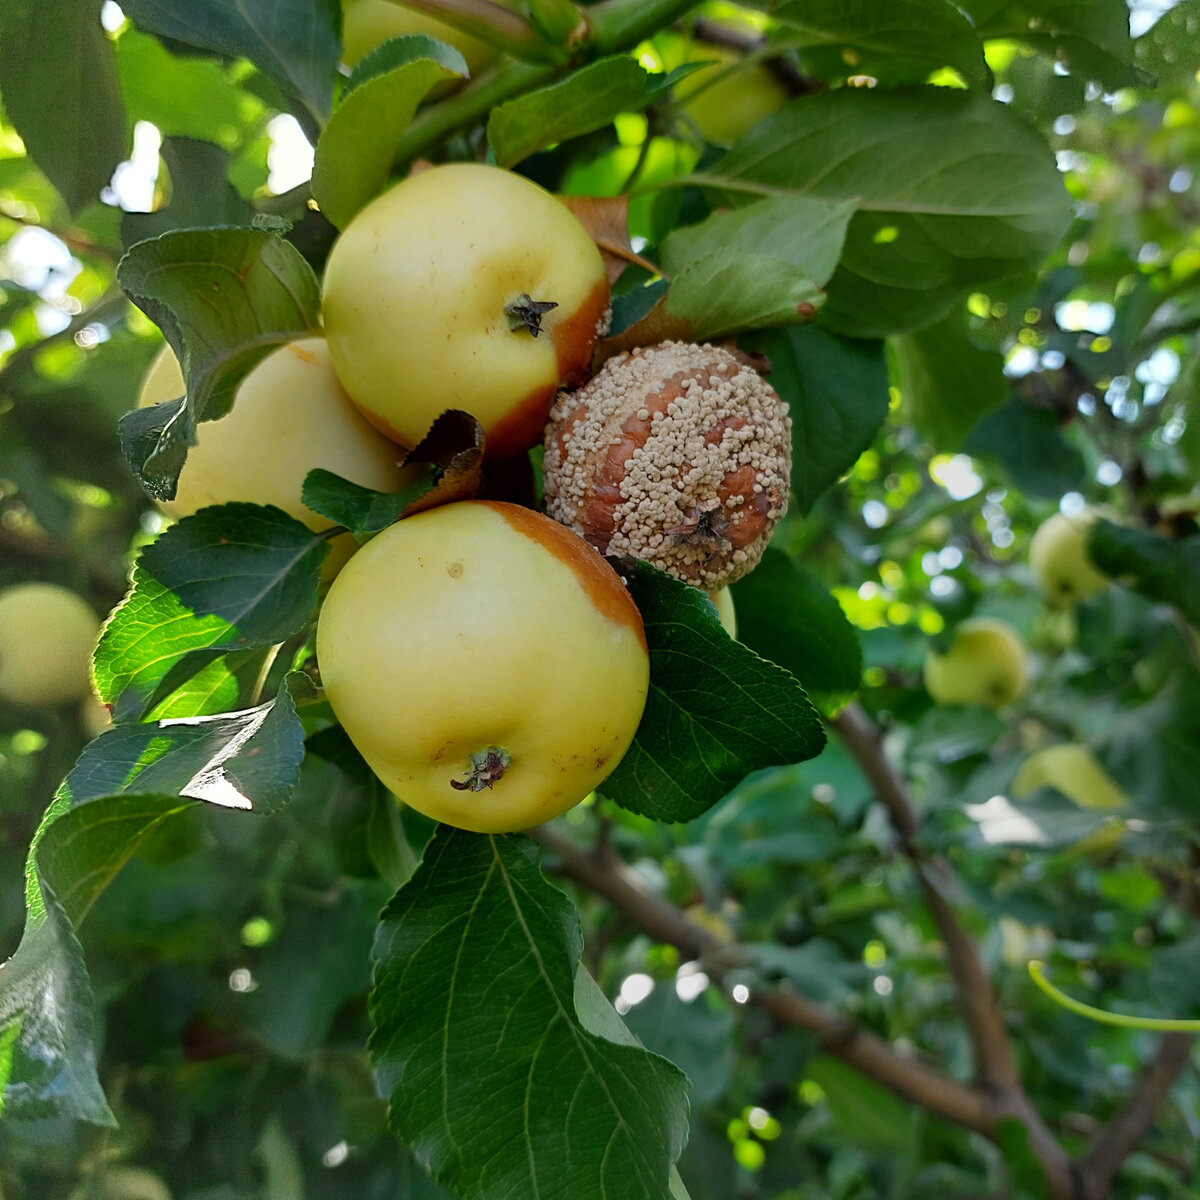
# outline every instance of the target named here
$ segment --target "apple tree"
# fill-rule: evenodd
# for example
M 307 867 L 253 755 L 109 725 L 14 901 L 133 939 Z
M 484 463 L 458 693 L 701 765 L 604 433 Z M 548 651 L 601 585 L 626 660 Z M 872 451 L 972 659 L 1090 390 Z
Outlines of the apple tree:
M 1200 2 L 1103 0 L 760 0 L 502 0 L 2 0 L 0 35 L 0 956 L 0 1195 L 7 1200 L 858 1200 L 939 1195 L 1065 1200 L 1200 1196 L 1200 1095 L 1193 1038 L 1200 1012 Z M 760 470 L 603 561 L 565 496 L 566 427 L 602 429 L 590 460 L 613 514 L 651 434 L 741 370 L 789 407 L 776 498 L 742 399 L 692 440 Z M 544 821 L 528 806 L 491 824 L 433 819 L 498 801 L 523 768 L 498 746 L 473 756 L 432 812 L 388 761 L 438 761 L 468 708 L 514 725 L 534 711 L 537 753 L 595 760 Z M 417 527 L 456 530 L 477 498 L 529 531 L 558 518 L 549 565 L 484 534 L 472 556 L 434 538 L 498 620 L 464 667 L 448 592 L 360 566 Z M 619 427 L 600 422 L 601 392 L 571 390 L 666 343 L 717 346 L 704 378 L 638 393 Z M 625 671 L 546 705 L 618 605 L 626 613 Z M 317 622 L 332 588 L 340 626 L 387 649 L 321 670 Z M 743 504 L 770 517 L 724 592 L 706 569 L 732 547 Z M 551 296 L 513 282 L 534 258 L 559 273 Z M 549 590 L 588 576 L 587 604 L 557 605 Z M 585 718 L 629 726 L 602 754 Z M 399 216 L 360 237 L 381 195 Z M 582 607 L 585 638 L 548 630 Z M 419 658 L 431 682 L 398 685 Z M 655 486 L 685 461 L 659 456 Z

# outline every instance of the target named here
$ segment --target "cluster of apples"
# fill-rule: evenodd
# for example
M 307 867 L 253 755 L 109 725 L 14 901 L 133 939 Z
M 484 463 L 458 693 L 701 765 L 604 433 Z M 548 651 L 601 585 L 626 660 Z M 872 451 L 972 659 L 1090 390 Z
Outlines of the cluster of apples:
M 648 695 L 649 657 L 641 615 L 606 554 L 643 557 L 707 592 L 728 612 L 727 584 L 754 567 L 787 503 L 791 440 L 786 405 L 745 360 L 723 348 L 666 343 L 617 355 L 592 373 L 593 353 L 609 322 L 610 291 L 604 260 L 588 232 L 562 201 L 516 173 L 477 164 L 450 164 L 417 171 L 374 200 L 349 222 L 329 253 L 322 288 L 322 335 L 282 345 L 247 374 L 226 417 L 202 424 L 166 512 L 175 517 L 233 499 L 277 506 L 318 532 L 331 526 L 300 498 L 305 476 L 318 466 L 376 491 L 396 492 L 406 483 L 405 455 L 447 409 L 470 412 L 483 430 L 485 463 L 521 456 L 545 440 L 544 484 L 550 515 L 501 500 L 454 501 L 401 520 L 359 549 L 349 534 L 334 536 L 315 647 L 326 697 L 349 735 L 379 778 L 409 805 L 441 821 L 480 832 L 507 832 L 540 823 L 579 802 L 611 772 L 632 742 Z M 165 349 L 144 380 L 140 405 L 176 398 L 185 386 L 177 360 Z
M 1021 635 L 1009 622 L 993 617 L 975 617 L 959 623 L 946 653 L 929 652 L 924 665 L 924 683 L 933 701 L 943 705 L 977 705 L 997 710 L 1011 704 L 1025 692 L 1030 680 L 1028 651 Z M 1100 510 L 1087 508 L 1075 514 L 1055 513 L 1038 528 L 1030 543 L 1029 564 L 1035 583 L 1051 610 L 1070 617 L 1071 607 L 1106 587 L 1111 582 L 1089 559 L 1086 548 L 1089 531 Z M 1020 799 L 1043 787 L 1053 787 L 1083 807 L 1110 809 L 1122 806 L 1128 798 L 1105 771 L 1089 747 L 1075 743 L 1061 743 L 1036 748 L 1023 762 L 1012 783 L 1012 794 Z

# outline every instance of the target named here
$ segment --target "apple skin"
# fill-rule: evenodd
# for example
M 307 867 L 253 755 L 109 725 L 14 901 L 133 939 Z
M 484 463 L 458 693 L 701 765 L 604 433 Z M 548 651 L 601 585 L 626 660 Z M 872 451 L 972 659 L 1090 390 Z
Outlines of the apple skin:
M 1081 807 L 1097 809 L 1117 809 L 1128 803 L 1128 797 L 1103 768 L 1088 747 L 1075 743 L 1065 743 L 1042 748 L 1029 755 L 1018 770 L 1011 787 L 1012 796 L 1022 798 L 1042 787 L 1053 787 Z
M 1024 692 L 1028 682 L 1027 649 L 1019 633 L 1007 622 L 989 616 L 965 620 L 957 626 L 953 643 L 944 656 L 931 652 L 926 656 L 924 671 L 925 687 L 934 701 L 943 705 L 977 705 L 997 709 L 1013 701 Z
M 300 496 L 307 471 L 320 467 L 374 490 L 394 493 L 417 475 L 398 467 L 398 448 L 369 425 L 348 399 L 333 370 L 324 339 L 317 337 L 293 341 L 271 352 L 246 375 L 238 389 L 233 406 L 223 418 L 198 424 L 198 443 L 191 448 L 179 479 L 176 497 L 158 506 L 175 520 L 210 505 L 239 501 L 279 507 L 317 533 L 331 527 L 334 523 L 304 506 Z M 139 408 L 179 397 L 184 391 L 183 375 L 173 351 L 166 345 L 147 370 L 138 399 Z M 333 540 L 324 573 L 327 580 L 357 548 L 349 534 Z
M 342 61 L 351 68 L 385 41 L 401 36 L 420 34 L 428 35 L 459 50 L 466 62 L 472 78 L 499 58 L 499 51 L 479 39 L 426 15 L 387 0 L 342 0 Z M 431 96 L 435 97 L 457 87 L 453 80 L 432 89 Z
M 1049 604 L 1059 606 L 1074 605 L 1108 586 L 1110 579 L 1096 568 L 1087 557 L 1086 544 L 1090 527 L 1100 513 L 1098 509 L 1086 509 L 1081 513 L 1069 516 L 1060 512 L 1047 519 L 1034 534 L 1029 547 L 1029 562 L 1036 584 Z
M 539 441 L 557 388 L 585 377 L 596 340 L 607 324 L 609 289 L 600 252 L 578 220 L 553 195 L 512 172 L 477 164 L 448 164 L 415 173 L 370 203 L 350 222 L 333 247 L 326 268 L 323 296 L 325 332 L 334 366 L 347 392 L 372 424 L 401 445 L 414 446 L 443 411 L 457 407 L 473 414 L 487 433 L 486 457 L 495 461 L 528 449 Z M 540 334 L 511 329 L 505 307 L 522 296 L 559 305 L 544 315 Z
M 90 659 L 100 631 L 100 621 L 85 599 L 66 588 L 51 583 L 31 582 L 13 585 L 0 592 L 0 699 L 31 705 L 54 705 L 82 699 L 90 694 Z
M 729 588 L 725 587 L 709 594 L 709 598 L 715 606 L 722 625 L 729 637 L 736 640 L 737 636 L 737 620 L 733 597 Z
M 556 816 L 579 802 L 609 775 L 631 743 L 645 706 L 650 671 L 641 615 L 613 569 L 579 537 L 535 511 L 502 502 L 464 501 L 435 508 L 396 523 L 363 547 L 333 583 L 319 617 L 316 645 L 324 692 L 343 727 L 377 776 L 403 802 L 438 821 L 477 832 L 498 833 L 522 830 Z M 505 750 L 511 761 L 489 790 L 459 790 L 474 756 L 493 748 Z

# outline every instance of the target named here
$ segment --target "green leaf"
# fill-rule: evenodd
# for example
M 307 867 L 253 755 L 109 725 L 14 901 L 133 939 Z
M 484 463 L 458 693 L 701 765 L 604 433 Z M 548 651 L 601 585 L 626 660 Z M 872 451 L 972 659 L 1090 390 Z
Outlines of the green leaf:
M 802 514 L 809 512 L 819 495 L 838 480 L 868 447 L 888 414 L 889 400 L 887 372 L 882 341 L 850 340 L 818 326 L 791 329 L 774 338 L 753 343 L 768 357 L 773 367 L 768 380 L 789 406 L 793 431 L 792 502 Z
M 102 700 L 115 707 L 115 716 L 140 716 L 159 694 L 165 681 L 189 659 L 194 669 L 176 680 L 181 684 L 218 653 L 246 650 L 276 644 L 301 631 L 315 607 L 321 565 L 327 553 L 327 543 L 291 517 L 274 508 L 238 503 L 204 509 L 178 522 L 142 552 L 133 574 L 133 588 L 107 621 L 94 657 L 95 678 Z M 236 664 L 221 668 L 237 692 Z M 159 715 L 200 715 L 204 704 L 195 712 L 170 710 Z M 219 687 L 221 677 L 211 675 L 200 686 Z
M 1065 65 L 1072 74 L 1100 82 L 1108 91 L 1145 81 L 1132 66 L 1133 48 L 1129 32 L 1129 11 L 1125 0 L 961 0 L 960 7 L 973 21 L 982 39 L 1002 38 L 1016 40 Z
M 20 135 L 28 154 L 64 198 L 71 210 L 79 210 L 98 199 L 120 161 L 126 157 L 126 121 L 119 90 L 113 48 L 100 24 L 101 0 L 7 0 L 0 28 L 0 88 L 8 120 Z
M 954 68 L 967 83 L 987 88 L 991 80 L 980 40 L 972 25 L 958 8 L 944 0 L 789 0 L 771 13 L 784 28 L 783 41 L 800 35 L 803 66 L 820 78 L 843 78 L 848 74 L 871 76 L 886 86 L 921 83 L 940 67 Z
M 793 675 L 728 638 L 705 594 L 648 565 L 631 560 L 620 565 L 643 617 L 650 653 L 650 686 L 645 712 L 630 750 L 600 790 L 623 807 L 660 821 L 688 821 L 709 809 L 750 772 L 763 767 L 806 760 L 819 754 L 826 739 L 818 716 Z
M 352 73 L 341 101 L 317 142 L 311 191 L 328 220 L 342 229 L 363 206 L 386 188 L 395 152 L 417 108 L 433 86 L 447 79 L 469 75 L 467 65 L 459 51 L 428 36 L 418 35 L 390 39 L 361 61 Z
M 917 1110 L 862 1074 L 831 1057 L 819 1057 L 808 1062 L 805 1069 L 806 1077 L 821 1086 L 837 1133 L 853 1143 L 875 1152 L 904 1157 L 913 1156 L 917 1138 Z
M 928 87 L 889 91 L 843 88 L 799 99 L 760 122 L 730 153 L 693 181 L 715 188 L 732 201 L 774 194 L 802 195 L 856 205 L 841 262 L 829 285 L 824 320 L 836 329 L 859 336 L 881 336 L 927 325 L 947 313 L 964 290 L 1039 265 L 1065 233 L 1070 215 L 1068 199 L 1053 156 L 1042 137 L 1003 105 L 962 89 Z
M 687 323 L 693 341 L 702 342 L 736 331 L 773 328 L 811 320 L 825 298 L 820 288 L 807 276 L 781 259 L 727 249 L 710 255 L 688 266 L 673 278 L 665 299 L 666 311 Z
M 1160 85 L 1188 82 L 1200 69 L 1200 0 L 1183 0 L 1159 17 L 1153 26 L 1134 42 L 1134 63 L 1146 74 L 1158 80 Z
M 128 413 L 121 421 L 122 448 L 142 484 L 155 499 L 171 499 L 198 421 L 224 415 L 243 376 L 276 346 L 319 328 L 320 286 L 311 268 L 295 248 L 272 233 L 256 229 L 195 229 L 173 231 L 130 248 L 118 266 L 117 280 L 130 299 L 160 326 L 181 364 L 188 389 L 185 402 L 170 402 Z
M 245 712 L 185 721 L 114 727 L 88 745 L 43 818 L 30 849 L 26 875 L 26 926 L 16 953 L 0 970 L 0 1031 L 17 1030 L 2 1106 L 11 1119 L 65 1116 L 103 1125 L 115 1124 L 96 1075 L 93 997 L 74 929 L 127 860 L 167 820 L 194 800 L 268 813 L 286 804 L 297 781 L 304 737 L 286 686 L 273 701 Z
M 765 659 L 774 662 L 791 672 L 807 690 L 845 698 L 856 691 L 861 683 L 862 653 L 857 633 L 824 583 L 780 552 L 769 548 L 755 570 L 732 586 L 738 621 L 738 640 Z
M 1176 540 L 1145 530 L 1117 525 L 1101 518 L 1090 528 L 1087 548 L 1088 556 L 1101 571 L 1154 600 L 1172 605 L 1193 625 L 1200 626 L 1200 533 Z
M 329 113 L 340 48 L 340 14 L 337 0 L 210 0 L 198 5 L 192 0 L 127 0 L 121 7 L 134 24 L 148 33 L 234 58 L 245 57 L 278 83 L 290 95 L 299 99 L 313 116 L 323 120 Z
M 173 230 L 211 225 L 250 226 L 255 211 L 237 192 L 228 181 L 229 155 L 224 149 L 210 142 L 184 137 L 166 137 L 159 152 L 171 178 L 171 203 L 151 213 L 126 212 L 121 219 L 122 241 L 127 247 Z
M 1064 437 L 1057 418 L 1050 410 L 1014 397 L 1007 404 L 985 416 L 973 429 L 964 444 L 964 451 L 972 456 L 996 461 L 1005 469 L 1016 486 L 1032 495 L 1056 500 L 1066 492 L 1080 487 L 1085 479 L 1086 467 L 1079 450 Z
M 668 1200 L 670 1168 L 685 1141 L 687 1104 L 683 1076 L 670 1064 L 634 1046 L 619 1045 L 585 1030 L 575 1010 L 575 977 L 582 945 L 577 914 L 565 896 L 541 877 L 533 844 L 524 838 L 472 834 L 442 826 L 426 850 L 423 863 L 385 909 L 376 939 L 370 1050 L 380 1091 L 390 1099 L 389 1125 L 433 1175 L 465 1200 L 493 1200 L 537 1196 L 544 1200 Z
M 508 168 L 539 150 L 604 127 L 619 113 L 640 110 L 657 92 L 647 87 L 653 78 L 630 55 L 618 55 L 598 60 L 571 74 L 567 79 L 526 93 L 495 108 L 488 119 L 487 140 L 498 165 Z
M 728 252 L 745 255 L 767 254 L 798 269 L 815 284 L 824 285 L 834 272 L 843 247 L 847 226 L 855 207 L 851 200 L 833 203 L 805 196 L 790 195 L 765 198 L 734 210 L 713 213 L 699 224 L 681 227 L 667 236 L 660 250 L 664 271 L 671 276 L 712 255 Z
M 969 337 L 963 312 L 957 311 L 936 324 L 894 338 L 891 343 L 899 388 L 917 430 L 941 453 L 961 450 L 968 434 L 985 415 L 1004 405 L 1008 388 L 1003 373 L 1004 358 L 999 351 L 977 347 Z
M 395 494 L 378 492 L 344 479 L 331 472 L 319 468 L 308 472 L 303 486 L 302 499 L 305 506 L 351 531 L 359 541 L 365 541 L 397 521 L 411 503 L 431 490 L 433 479 L 421 479 Z
M 255 110 L 245 91 L 238 87 L 226 65 L 206 56 L 172 54 L 159 40 L 129 27 L 114 42 L 123 99 L 131 119 L 151 121 L 166 138 L 179 137 L 214 142 L 226 131 L 241 130 L 247 123 L 246 109 Z M 178 200 L 182 187 L 172 168 L 173 195 Z M 221 223 L 212 217 L 194 223 L 211 225 Z

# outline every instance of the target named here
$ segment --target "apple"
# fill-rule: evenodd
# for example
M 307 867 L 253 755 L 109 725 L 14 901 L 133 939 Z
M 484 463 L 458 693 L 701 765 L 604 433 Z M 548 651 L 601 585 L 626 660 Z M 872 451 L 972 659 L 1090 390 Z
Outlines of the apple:
M 83 1183 L 71 1193 L 70 1200 L 172 1200 L 171 1192 L 163 1180 L 154 1173 L 138 1167 L 117 1165 L 110 1167 Z
M 671 57 L 671 67 L 699 61 L 718 60 L 698 68 L 675 86 L 674 94 L 681 113 L 691 120 L 707 142 L 723 147 L 731 146 L 760 121 L 787 103 L 792 98 L 782 82 L 760 63 L 733 68 L 743 57 L 733 49 L 689 40 L 682 53 Z
M 174 499 L 159 506 L 176 520 L 206 506 L 238 501 L 277 506 L 316 532 L 331 528 L 334 523 L 305 507 L 300 496 L 307 471 L 321 467 L 376 491 L 397 492 L 414 474 L 399 468 L 397 447 L 368 424 L 348 399 L 333 370 L 324 339 L 315 337 L 289 343 L 271 352 L 246 375 L 238 389 L 233 406 L 223 418 L 198 424 L 198 443 L 189 450 Z M 138 400 L 139 408 L 181 396 L 185 390 L 182 372 L 172 349 L 165 346 L 147 371 Z M 345 535 L 335 539 L 328 563 L 340 565 L 355 549 L 352 537 Z
M 710 599 L 716 607 L 718 616 L 724 629 L 731 639 L 737 639 L 737 620 L 733 597 L 728 587 L 709 594 Z
M 1034 534 L 1029 547 L 1029 562 L 1036 584 L 1050 604 L 1063 606 L 1073 605 L 1107 586 L 1111 580 L 1091 563 L 1086 551 L 1087 534 L 1101 510 L 1088 508 L 1077 514 L 1056 513 L 1044 522 Z
M 756 566 L 789 502 L 792 427 L 786 403 L 744 359 L 720 347 L 669 341 L 616 355 L 581 389 L 559 394 L 546 429 L 543 466 L 546 512 L 578 533 L 603 554 L 641 558 L 693 585 L 713 593 L 742 577 Z
M 30 705 L 51 705 L 80 700 L 91 693 L 90 660 L 102 624 L 88 603 L 80 595 L 53 583 L 29 582 L 13 585 L 0 592 L 0 698 Z
M 944 705 L 977 705 L 999 709 L 1023 694 L 1028 682 L 1027 651 L 1023 640 L 1012 624 L 996 618 L 979 617 L 965 620 L 957 626 L 952 644 L 944 655 L 929 651 L 923 668 L 925 685 L 934 702 Z
M 334 581 L 319 616 L 316 646 L 324 693 L 346 732 L 377 776 L 401 801 L 439 821 L 476 832 L 511 832 L 544 822 L 578 803 L 608 776 L 630 745 L 642 714 L 648 690 L 648 656 L 641 616 L 616 572 L 581 539 L 540 513 L 508 503 L 463 500 L 399 521 L 365 545 Z
M 494 47 L 456 28 L 390 0 L 342 0 L 342 61 L 351 68 L 384 42 L 399 36 L 424 34 L 454 47 L 464 56 L 472 78 L 500 56 Z M 456 85 L 452 80 L 433 89 L 431 95 L 435 97 L 453 89 Z
M 515 173 L 478 164 L 448 164 L 413 174 L 358 212 L 335 243 L 327 263 L 323 293 L 324 325 L 333 364 L 347 392 L 371 423 L 401 445 L 414 446 L 445 409 L 463 409 L 473 414 L 485 429 L 487 458 L 500 460 L 537 444 L 558 387 L 579 382 L 588 371 L 593 348 L 608 322 L 609 288 L 599 250 L 575 216 L 551 194 Z
M 1042 787 L 1053 787 L 1081 807 L 1100 809 L 1120 808 L 1128 802 L 1128 797 L 1112 779 L 1087 747 L 1076 743 L 1065 743 L 1045 747 L 1034 752 L 1024 760 L 1013 781 L 1011 789 L 1013 797 L 1022 798 Z

